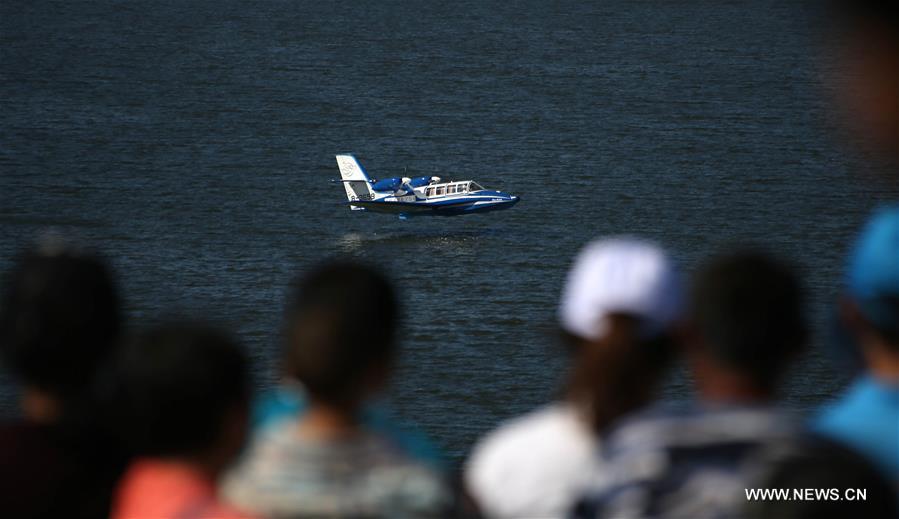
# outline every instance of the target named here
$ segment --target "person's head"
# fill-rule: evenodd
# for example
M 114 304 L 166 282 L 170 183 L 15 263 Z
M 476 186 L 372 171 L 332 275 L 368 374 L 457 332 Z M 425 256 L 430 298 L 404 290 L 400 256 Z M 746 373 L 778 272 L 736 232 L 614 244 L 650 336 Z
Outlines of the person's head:
M 881 210 L 875 214 L 863 231 L 851 254 L 846 276 L 845 291 L 842 310 L 843 318 L 860 346 L 869 368 L 881 373 L 892 373 L 892 377 L 899 380 L 899 205 Z
M 125 439 L 136 456 L 181 460 L 196 463 L 214 477 L 239 453 L 245 439 L 248 417 L 251 386 L 248 362 L 241 348 L 226 334 L 210 326 L 193 323 L 173 323 L 157 326 L 139 334 L 123 346 L 116 359 L 112 388 L 113 408 Z
M 836 21 L 836 31 L 827 31 L 828 36 L 838 44 L 831 46 L 831 55 L 836 58 L 836 63 L 842 76 L 839 91 L 840 100 L 849 128 L 865 138 L 866 144 L 887 153 L 897 165 L 899 160 L 899 67 L 899 5 L 896 0 L 830 0 L 831 9 L 826 11 L 827 19 Z
M 629 238 L 597 239 L 581 251 L 569 273 L 562 295 L 559 312 L 562 335 L 575 359 L 568 387 L 568 398 L 584 410 L 593 429 L 602 432 L 614 419 L 647 403 L 672 357 L 674 330 L 682 312 L 683 292 L 680 276 L 665 252 L 652 243 Z
M 746 250 L 716 257 L 698 271 L 693 284 L 690 302 L 690 338 L 688 346 L 700 396 L 707 398 L 740 398 L 766 400 L 772 398 L 783 373 L 792 359 L 800 353 L 805 344 L 806 334 L 801 286 L 797 277 L 789 266 L 761 252 Z
M 0 314 L 0 350 L 4 364 L 25 388 L 25 411 L 27 418 L 55 420 L 52 415 L 65 412 L 72 403 L 80 401 L 89 391 L 99 368 L 116 346 L 119 336 L 122 318 L 119 298 L 111 270 L 100 256 L 66 243 L 57 237 L 48 237 L 19 256 L 6 276 Z M 29 407 L 28 398 L 37 394 L 59 406 L 56 412 L 42 413 Z
M 395 339 L 399 310 L 393 287 L 383 275 L 369 267 L 350 262 L 338 261 L 322 265 L 294 282 L 286 307 L 284 336 L 285 342 L 285 374 L 301 383 L 311 402 L 352 414 L 365 399 L 383 388 L 386 383 L 395 352 Z

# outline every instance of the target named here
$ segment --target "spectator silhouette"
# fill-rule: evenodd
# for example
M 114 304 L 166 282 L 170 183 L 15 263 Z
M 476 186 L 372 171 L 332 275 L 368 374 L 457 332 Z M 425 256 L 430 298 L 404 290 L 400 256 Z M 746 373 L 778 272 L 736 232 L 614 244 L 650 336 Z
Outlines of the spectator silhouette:
M 738 516 L 752 474 L 759 472 L 753 465 L 755 459 L 767 446 L 794 439 L 800 431 L 799 424 L 772 406 L 782 374 L 804 345 L 805 333 L 799 282 L 787 266 L 760 253 L 745 252 L 717 258 L 699 272 L 692 289 L 685 354 L 698 392 L 699 404 L 685 412 L 652 410 L 629 417 L 608 433 L 602 454 L 607 462 L 587 498 L 578 503 L 576 517 L 610 517 L 709 518 Z
M 862 453 L 879 466 L 887 477 L 899 488 L 899 205 L 878 211 L 863 231 L 850 259 L 841 309 L 844 325 L 854 340 L 852 347 L 862 355 L 864 371 L 843 396 L 823 410 L 812 426 L 820 433 L 845 443 Z
M 478 443 L 466 467 L 465 478 L 467 492 L 484 515 L 492 517 L 559 517 L 565 515 L 582 487 L 588 483 L 596 469 L 597 435 L 621 416 L 648 403 L 672 356 L 673 328 L 679 316 L 683 298 L 679 276 L 662 250 L 647 242 L 621 238 L 594 241 L 582 250 L 569 273 L 562 296 L 559 313 L 563 339 L 572 354 L 572 369 L 562 399 L 504 424 Z
M 94 253 L 83 250 L 55 236 L 49 236 L 18 257 L 6 278 L 0 314 L 0 351 L 4 365 L 21 385 L 21 420 L 0 426 L 0 509 L 5 517 L 108 517 L 110 497 L 116 480 L 126 462 L 123 452 L 103 429 L 94 390 L 99 370 L 116 347 L 122 323 L 119 299 L 111 271 L 103 259 Z
M 116 362 L 114 373 L 114 399 L 123 436 L 128 440 L 136 456 L 123 477 L 116 496 L 112 517 L 117 519 L 158 517 L 186 519 L 244 517 L 241 513 L 220 503 L 215 495 L 218 478 L 239 453 L 246 437 L 249 409 L 250 381 L 247 361 L 242 351 L 232 340 L 215 329 L 195 324 L 167 324 L 145 332 L 124 347 Z
M 441 475 L 423 461 L 417 459 L 391 437 L 365 423 L 362 416 L 367 402 L 382 391 L 389 379 L 396 352 L 397 303 L 392 288 L 383 276 L 364 266 L 339 262 L 320 267 L 299 281 L 289 297 L 285 325 L 286 359 L 285 372 L 302 385 L 306 405 L 289 419 L 272 420 L 257 431 L 240 465 L 230 474 L 224 486 L 227 497 L 238 506 L 269 517 L 426 517 L 442 515 L 451 505 Z

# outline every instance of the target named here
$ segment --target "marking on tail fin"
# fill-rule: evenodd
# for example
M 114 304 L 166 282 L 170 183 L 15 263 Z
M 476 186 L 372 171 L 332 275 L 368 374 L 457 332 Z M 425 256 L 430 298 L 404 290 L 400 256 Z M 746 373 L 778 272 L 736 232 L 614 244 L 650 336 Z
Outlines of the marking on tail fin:
M 336 155 L 336 159 L 347 196 L 348 201 L 370 201 L 375 199 L 375 195 L 370 185 L 370 179 L 362 166 L 353 155 L 345 154 L 341 155 Z M 354 205 L 351 209 L 357 209 Z
M 336 159 L 341 173 L 341 177 L 345 180 L 360 180 L 369 181 L 371 180 L 364 168 L 353 155 L 345 154 L 343 155 L 336 155 Z

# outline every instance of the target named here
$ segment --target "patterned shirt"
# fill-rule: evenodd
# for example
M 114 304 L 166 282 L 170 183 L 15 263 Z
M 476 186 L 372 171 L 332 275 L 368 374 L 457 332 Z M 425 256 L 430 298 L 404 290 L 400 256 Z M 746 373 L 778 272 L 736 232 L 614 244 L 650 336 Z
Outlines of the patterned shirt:
M 686 413 L 645 412 L 625 421 L 611 431 L 604 445 L 603 455 L 607 461 L 592 488 L 576 506 L 573 517 L 586 518 L 731 518 L 739 515 L 739 509 L 745 502 L 745 490 L 763 473 L 757 462 L 768 446 L 790 441 L 800 434 L 800 424 L 789 416 L 767 407 L 731 407 L 714 409 L 695 409 Z
M 346 439 L 310 439 L 299 436 L 296 421 L 282 420 L 262 428 L 255 436 L 244 458 L 230 475 L 226 477 L 223 488 L 226 497 L 237 506 L 271 518 L 308 517 L 440 517 L 450 506 L 450 495 L 440 475 L 427 465 L 411 458 L 395 444 L 380 434 L 364 431 Z

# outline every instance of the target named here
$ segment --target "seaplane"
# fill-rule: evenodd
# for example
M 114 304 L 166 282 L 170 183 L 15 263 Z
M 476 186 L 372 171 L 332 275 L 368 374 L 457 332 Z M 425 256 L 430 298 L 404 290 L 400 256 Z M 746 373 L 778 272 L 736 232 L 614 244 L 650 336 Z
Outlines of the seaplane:
M 507 209 L 515 205 L 519 201 L 519 197 L 495 190 L 488 190 L 471 180 L 445 182 L 438 176 L 401 177 L 385 178 L 380 180 L 371 178 L 355 156 L 348 154 L 335 155 L 347 197 L 350 210 L 397 214 L 401 220 L 419 216 L 450 216 Z

